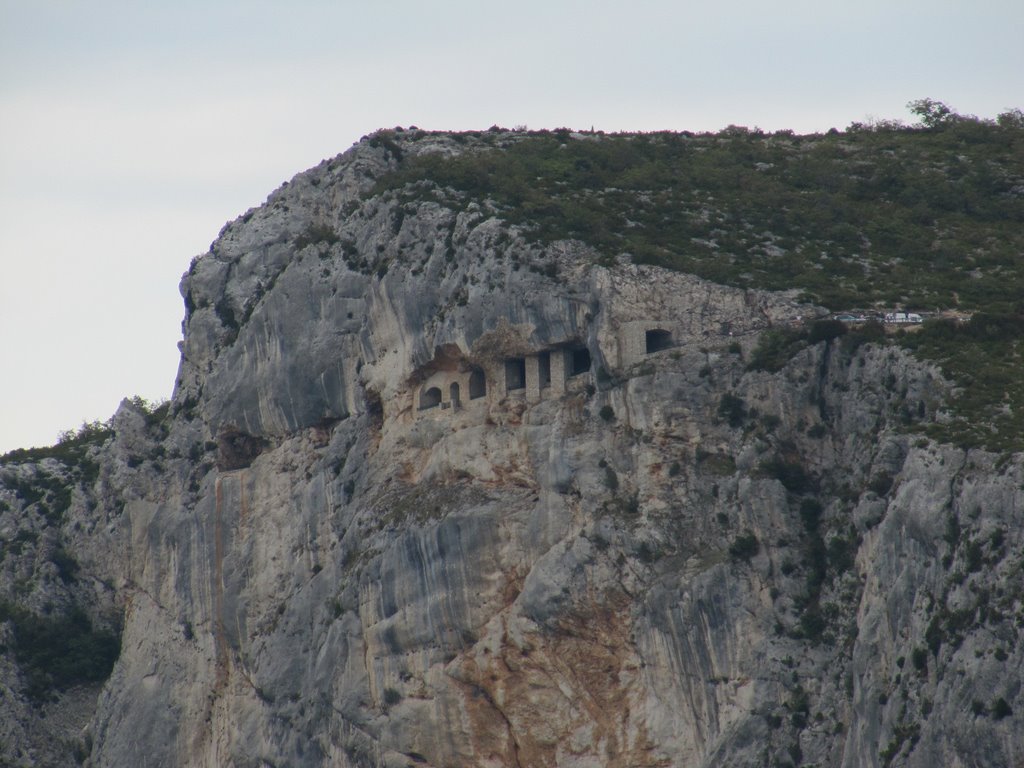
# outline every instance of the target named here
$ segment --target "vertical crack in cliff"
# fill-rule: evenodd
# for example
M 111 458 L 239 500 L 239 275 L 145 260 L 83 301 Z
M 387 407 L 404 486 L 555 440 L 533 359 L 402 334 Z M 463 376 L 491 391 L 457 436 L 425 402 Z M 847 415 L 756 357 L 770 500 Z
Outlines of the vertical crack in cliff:
M 224 622 L 223 568 L 224 546 L 222 529 L 223 501 L 222 479 L 219 475 L 215 481 L 214 557 L 214 582 L 213 586 L 214 616 L 213 626 L 216 655 L 215 667 L 216 673 L 215 690 L 222 690 L 227 680 L 229 658 Z
M 239 485 L 240 503 L 239 501 L 240 509 L 239 520 L 240 524 L 245 523 L 249 513 L 246 495 L 244 473 L 239 473 L 238 477 Z
M 833 343 L 831 340 L 826 340 L 824 348 L 818 368 L 817 393 L 817 402 L 820 420 L 825 424 L 828 424 L 830 416 L 826 397 L 827 385 L 830 363 L 832 357 Z
M 241 470 L 236 472 L 229 472 L 216 478 L 215 491 L 213 605 L 214 616 L 213 623 L 216 657 L 215 663 L 216 675 L 215 690 L 222 691 L 231 670 L 232 651 L 227 632 L 228 620 L 226 614 L 224 588 L 224 561 L 226 552 L 225 529 L 231 522 L 225 519 L 225 494 L 224 481 L 233 478 L 238 482 L 238 524 L 243 524 L 249 516 L 249 506 L 245 489 L 245 471 Z M 245 635 L 243 618 L 236 610 L 233 620 L 238 640 L 238 647 L 235 654 L 236 667 L 246 681 L 258 695 L 262 696 L 262 692 L 249 677 L 243 653 L 241 640 Z

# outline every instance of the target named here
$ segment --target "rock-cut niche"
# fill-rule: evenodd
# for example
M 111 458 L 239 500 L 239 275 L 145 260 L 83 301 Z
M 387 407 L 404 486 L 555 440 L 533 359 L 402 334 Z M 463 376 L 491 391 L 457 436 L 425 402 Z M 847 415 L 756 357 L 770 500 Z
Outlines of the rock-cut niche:
M 645 336 L 645 351 L 648 354 L 668 349 L 673 346 L 673 341 L 671 332 L 663 329 L 651 329 L 646 331 Z
M 505 373 L 506 387 L 507 391 L 512 391 L 526 388 L 526 369 L 525 358 L 512 358 L 505 361 Z
M 541 389 L 550 387 L 551 383 L 551 354 L 549 351 L 539 352 L 537 357 L 538 363 L 538 371 L 539 385 Z
M 486 396 L 486 378 L 483 370 L 479 368 L 474 367 L 470 373 L 468 385 L 470 401 Z
M 436 386 L 425 387 L 421 390 L 420 403 L 420 410 L 425 410 L 439 406 L 442 401 L 442 393 L 440 388 Z
M 571 365 L 569 375 L 574 376 L 589 372 L 592 362 L 589 350 L 585 347 L 580 347 L 571 349 Z

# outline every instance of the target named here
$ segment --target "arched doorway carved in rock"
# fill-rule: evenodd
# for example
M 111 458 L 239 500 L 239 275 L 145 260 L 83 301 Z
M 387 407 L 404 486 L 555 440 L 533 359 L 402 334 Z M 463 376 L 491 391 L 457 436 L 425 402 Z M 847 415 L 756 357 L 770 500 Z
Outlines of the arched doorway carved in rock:
M 419 409 L 424 410 L 432 408 L 440 405 L 442 397 L 441 390 L 436 386 L 422 390 L 420 396 L 420 404 Z

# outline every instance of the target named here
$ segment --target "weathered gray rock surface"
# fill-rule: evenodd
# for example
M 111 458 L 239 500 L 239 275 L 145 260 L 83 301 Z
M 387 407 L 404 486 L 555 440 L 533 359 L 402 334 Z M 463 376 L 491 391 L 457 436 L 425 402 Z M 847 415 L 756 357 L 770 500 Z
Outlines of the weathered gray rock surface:
M 737 290 L 622 261 L 604 267 L 578 242 L 537 246 L 483 207 L 370 194 L 376 179 L 397 162 L 387 142 L 365 140 L 349 152 L 302 174 L 226 229 L 181 281 L 187 309 L 180 373 L 168 416 L 161 424 L 127 401 L 114 419 L 112 438 L 90 452 L 97 469 L 83 478 L 53 460 L 0 468 L 1 596 L 41 612 L 81 604 L 96 624 L 121 633 L 120 657 L 102 690 L 77 687 L 46 706 L 29 702 L 16 660 L 0 656 L 0 760 L 13 764 L 120 766 L 829 766 L 1015 766 L 1024 761 L 1024 558 L 1024 462 L 936 445 L 908 429 L 940 416 L 947 385 L 938 373 L 895 348 L 824 341 L 803 350 L 777 373 L 747 369 L 761 331 L 810 313 L 790 296 Z M 17 479 L 43 471 L 74 489 L 59 521 L 18 490 Z M 405 153 L 468 151 L 447 136 L 395 136 Z M 79 564 L 75 578 L 63 581 L 50 556 L 59 544 Z M 466 383 L 475 370 L 486 377 L 486 394 L 473 398 Z M 70 712 L 55 727 L 49 713 L 62 706 Z M 435 386 L 442 403 L 424 410 Z

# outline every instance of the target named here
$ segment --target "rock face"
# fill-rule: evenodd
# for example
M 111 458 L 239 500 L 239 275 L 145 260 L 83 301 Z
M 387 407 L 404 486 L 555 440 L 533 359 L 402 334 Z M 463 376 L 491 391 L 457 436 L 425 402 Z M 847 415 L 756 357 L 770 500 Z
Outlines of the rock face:
M 752 370 L 748 364 L 763 331 L 815 313 L 791 296 L 733 289 L 626 261 L 605 264 L 578 242 L 539 245 L 476 202 L 457 209 L 430 198 L 374 193 L 374 183 L 405 154 L 480 151 L 447 135 L 373 137 L 298 177 L 226 229 L 181 281 L 187 310 L 180 372 L 168 416 L 160 423 L 127 401 L 113 421 L 113 437 L 92 450 L 95 475 L 70 477 L 58 463 L 4 467 L 3 539 L 31 530 L 38 540 L 3 559 L 5 595 L 40 610 L 54 596 L 86 607 L 95 624 L 120 632 L 120 655 L 94 706 L 81 686 L 43 705 L 27 702 L 16 662 L 3 661 L 4 761 L 97 766 L 639 766 L 798 765 L 1010 766 L 1024 761 L 1024 559 L 1024 462 L 935 444 L 912 432 L 914 425 L 940 417 L 948 387 L 939 373 L 894 348 L 835 339 L 804 347 L 778 371 Z M 16 479 L 45 469 L 74 489 L 61 521 L 46 520 Z M 49 737 L 38 707 L 59 707 L 74 696 L 87 699 L 63 733 L 89 725 L 67 744 Z M 73 553 L 79 569 L 74 583 L 59 583 L 41 543 L 47 536 Z

